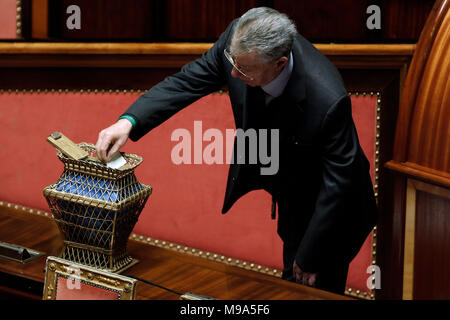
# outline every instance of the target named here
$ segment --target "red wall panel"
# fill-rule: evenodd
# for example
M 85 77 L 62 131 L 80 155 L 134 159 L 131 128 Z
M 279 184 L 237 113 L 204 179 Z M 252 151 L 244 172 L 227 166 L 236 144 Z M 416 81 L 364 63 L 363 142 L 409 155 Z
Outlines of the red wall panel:
M 16 31 L 16 14 L 17 16 L 16 7 L 16 0 L 0 0 L 0 39 L 13 39 L 17 38 Z

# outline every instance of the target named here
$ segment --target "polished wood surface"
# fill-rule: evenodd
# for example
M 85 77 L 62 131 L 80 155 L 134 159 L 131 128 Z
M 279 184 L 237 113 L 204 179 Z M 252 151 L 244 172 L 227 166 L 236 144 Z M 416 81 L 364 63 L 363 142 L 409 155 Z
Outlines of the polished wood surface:
M 392 229 L 393 243 L 396 247 L 397 257 L 392 256 L 396 274 L 400 274 L 398 259 L 402 260 L 403 278 L 401 282 L 397 277 L 395 284 L 402 289 L 401 296 L 405 299 L 449 299 L 447 271 L 450 267 L 448 246 L 450 242 L 448 225 L 450 220 L 448 216 L 448 193 L 450 189 L 450 132 L 447 127 L 450 122 L 450 88 L 448 80 L 450 69 L 450 3 L 444 0 L 438 0 L 435 4 L 419 39 L 407 76 L 402 96 L 397 120 L 393 158 L 385 164 L 391 170 L 394 176 Z M 395 288 L 393 293 L 398 297 L 400 293 Z
M 238 300 L 243 299 L 257 300 L 274 299 L 334 299 L 338 300 L 351 298 L 334 294 L 282 280 L 276 277 L 271 276 L 198 257 L 146 244 L 142 241 L 130 239 L 128 245 L 128 253 L 141 262 L 121 274 L 130 275 L 148 280 L 181 293 L 190 292 L 220 299 Z M 58 256 L 62 246 L 62 239 L 57 227 L 50 214 L 44 212 L 3 203 L 0 207 L 0 241 L 11 243 L 44 252 L 45 256 L 36 259 L 28 263 L 24 264 L 0 258 L 0 272 L 44 283 L 45 257 L 49 255 Z M 138 300 L 179 299 L 178 295 L 150 285 L 139 282 L 136 296 Z
M 400 105 L 395 141 L 394 160 L 388 163 L 388 167 L 407 175 L 419 177 L 425 180 L 450 187 L 450 134 L 448 127 L 450 120 L 450 89 L 448 78 L 450 71 L 450 57 L 448 53 L 450 49 L 450 3 L 446 1 L 437 1 L 424 28 L 416 49 L 406 81 Z

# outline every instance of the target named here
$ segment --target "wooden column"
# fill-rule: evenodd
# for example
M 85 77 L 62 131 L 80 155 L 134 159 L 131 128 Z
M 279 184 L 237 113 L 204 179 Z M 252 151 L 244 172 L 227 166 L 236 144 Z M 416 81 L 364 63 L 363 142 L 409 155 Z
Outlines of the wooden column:
M 397 189 L 398 194 L 394 195 L 399 208 L 405 202 L 404 231 L 404 248 L 403 299 L 450 299 L 450 278 L 447 274 L 450 267 L 450 219 L 449 210 L 450 178 L 450 88 L 448 81 L 450 70 L 450 60 L 448 54 L 450 50 L 450 2 L 442 0 L 436 2 L 419 39 L 406 80 L 401 100 L 396 129 L 393 159 L 387 163 L 387 167 L 397 173 L 397 181 L 406 188 L 406 192 Z

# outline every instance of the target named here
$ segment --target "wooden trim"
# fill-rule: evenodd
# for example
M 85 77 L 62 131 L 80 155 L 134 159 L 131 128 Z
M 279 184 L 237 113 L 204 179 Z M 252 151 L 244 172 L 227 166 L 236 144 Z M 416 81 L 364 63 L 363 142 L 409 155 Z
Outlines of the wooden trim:
M 127 67 L 178 68 L 199 57 L 213 45 L 209 43 L 52 43 L 46 42 L 32 43 L 23 43 L 14 42 L 10 43 L 0 43 L 0 67 Z M 370 44 L 366 45 L 346 44 L 316 44 L 315 46 L 324 54 L 339 68 L 374 68 L 406 70 L 415 49 L 415 44 Z
M 411 178 L 421 179 L 431 183 L 437 184 L 450 189 L 450 175 L 445 172 L 435 170 L 412 163 L 408 162 L 404 162 L 400 163 L 393 160 L 391 160 L 384 165 L 390 169 L 401 173 Z
M 407 181 L 406 204 L 405 227 L 404 262 L 403 287 L 403 300 L 413 300 L 414 276 L 414 262 L 415 240 L 415 231 L 416 209 L 416 188 L 412 180 L 408 179 Z
M 47 42 L 28 42 L 24 43 L 16 42 L 10 43 L 0 43 L 0 54 L 103 54 L 168 54 L 172 55 L 181 54 L 201 54 L 212 47 L 213 43 L 191 43 L 187 42 L 183 43 L 85 43 L 81 42 L 77 43 Z M 313 44 L 316 48 L 326 55 L 334 56 L 339 55 L 348 55 L 357 56 L 364 55 L 387 56 L 412 56 L 416 46 L 415 44 Z
M 201 54 L 211 48 L 212 43 L 61 43 L 57 42 L 53 43 L 49 42 L 14 42 L 10 43 L 0 43 L 0 54 L 24 54 L 28 55 L 45 54 L 59 54 L 92 55 L 96 54 L 105 55 L 123 55 L 121 54 L 148 55 L 157 54 L 172 55 Z
M 450 199 L 450 189 L 444 188 L 419 181 L 414 181 L 414 185 L 416 189 L 417 190 L 431 194 L 440 197 Z

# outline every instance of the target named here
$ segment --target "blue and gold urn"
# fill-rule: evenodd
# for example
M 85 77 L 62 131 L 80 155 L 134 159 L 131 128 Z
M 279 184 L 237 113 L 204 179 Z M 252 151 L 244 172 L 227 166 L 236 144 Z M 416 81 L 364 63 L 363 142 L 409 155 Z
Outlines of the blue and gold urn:
M 88 157 L 82 160 L 76 160 L 68 157 L 59 151 L 57 155 L 64 164 L 64 170 L 58 181 L 44 189 L 44 195 L 54 216 L 56 222 L 64 238 L 64 246 L 61 258 L 111 272 L 120 272 L 135 264 L 137 260 L 129 256 L 126 249 L 128 239 L 148 198 L 152 191 L 152 187 L 140 184 L 136 178 L 134 172 L 135 168 L 142 162 L 142 158 L 132 154 L 123 154 L 126 164 L 118 169 L 112 169 L 97 160 L 94 145 L 80 142 L 79 147 L 88 152 Z

